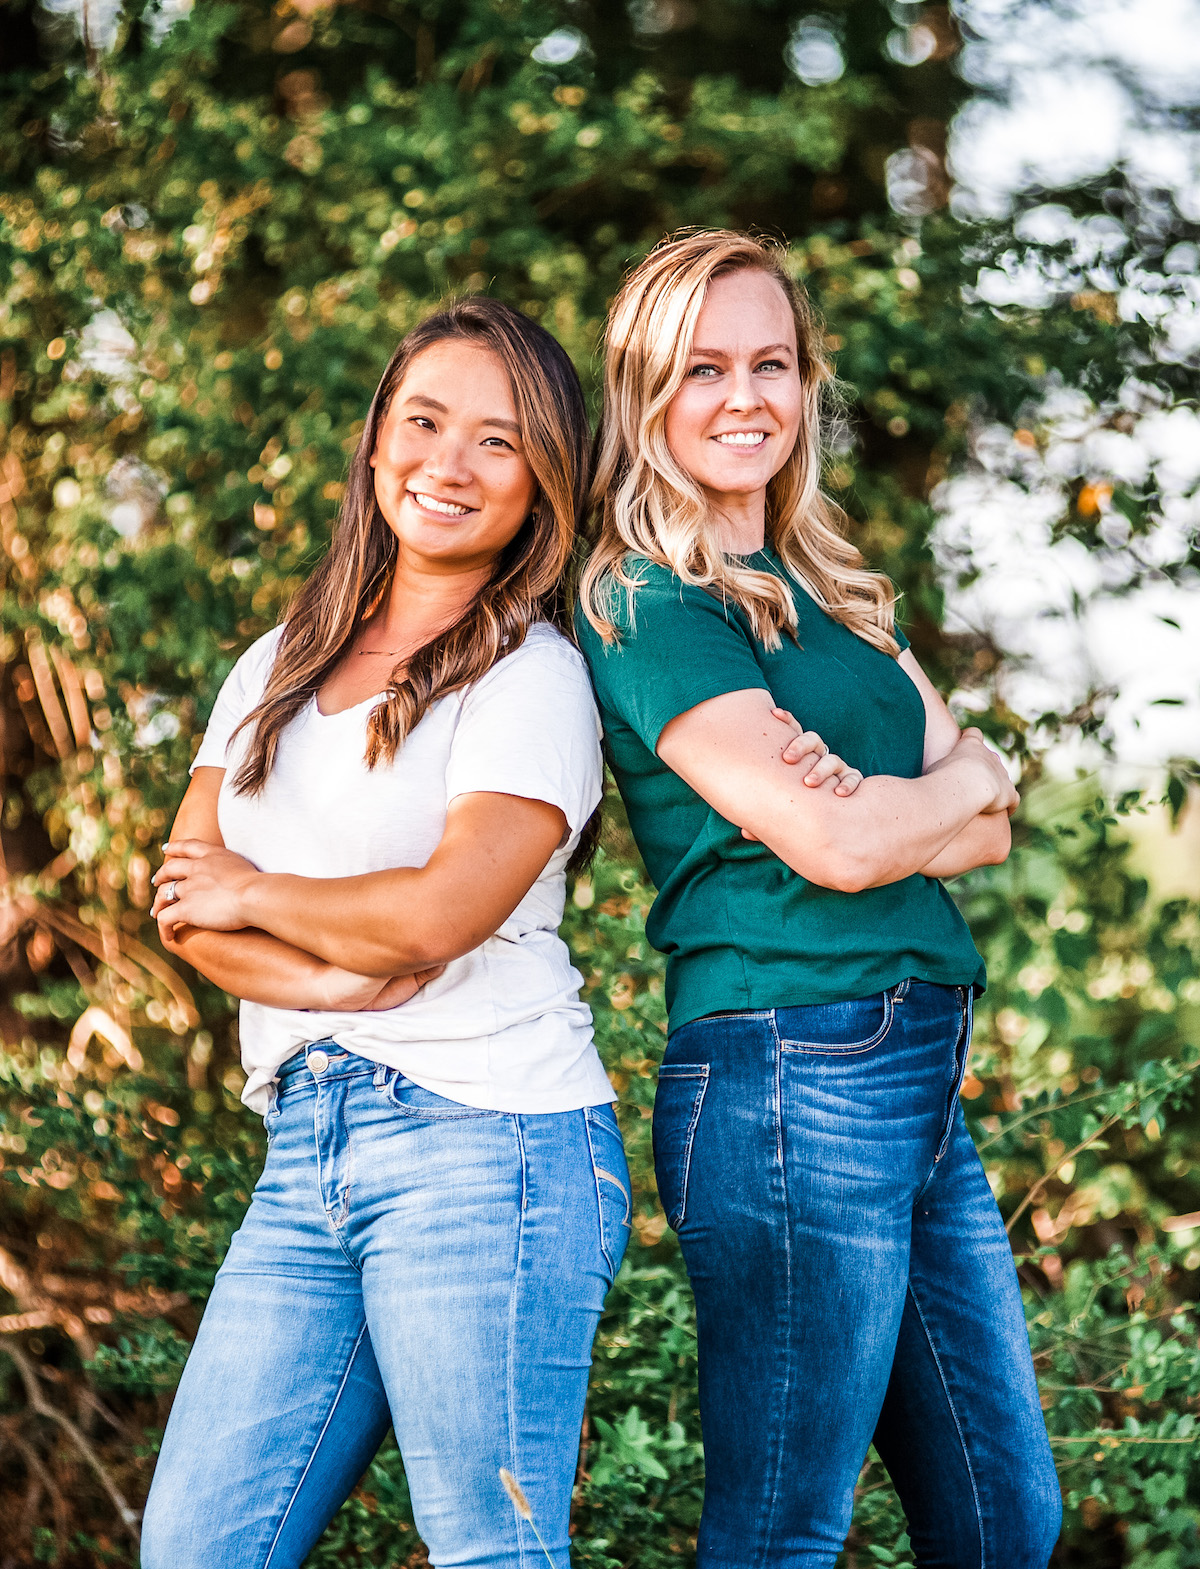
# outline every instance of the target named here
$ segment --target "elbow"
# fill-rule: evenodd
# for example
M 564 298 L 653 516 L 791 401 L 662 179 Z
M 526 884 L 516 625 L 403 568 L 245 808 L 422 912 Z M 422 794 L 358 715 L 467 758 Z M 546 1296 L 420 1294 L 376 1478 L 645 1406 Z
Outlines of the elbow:
M 832 874 L 832 879 L 824 885 L 844 893 L 858 893 L 876 885 L 878 878 L 868 869 L 858 864 L 849 865 L 839 868 Z
M 858 893 L 874 885 L 878 876 L 877 868 L 869 863 L 867 857 L 844 848 L 830 846 L 814 855 L 805 856 L 803 865 L 794 868 L 811 882 L 834 891 L 845 893 Z
M 432 931 L 406 943 L 401 969 L 414 972 L 440 968 L 469 950 L 449 940 L 448 934 Z
M 347 955 L 338 961 L 346 968 L 383 979 L 402 974 L 438 968 L 462 956 L 478 945 L 484 938 L 449 930 L 440 923 L 416 929 L 410 926 L 397 941 L 380 943 L 368 954 L 360 953 L 353 958 Z

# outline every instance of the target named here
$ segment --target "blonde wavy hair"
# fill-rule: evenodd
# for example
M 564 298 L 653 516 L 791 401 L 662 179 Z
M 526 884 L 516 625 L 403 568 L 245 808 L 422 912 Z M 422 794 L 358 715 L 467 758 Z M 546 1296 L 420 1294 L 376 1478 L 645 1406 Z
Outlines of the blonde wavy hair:
M 743 610 L 757 638 L 771 649 L 780 647 L 782 631 L 796 637 L 797 617 L 791 591 L 779 578 L 724 554 L 717 543 L 711 510 L 697 482 L 673 459 L 665 435 L 666 411 L 687 375 L 696 324 L 712 280 L 741 271 L 762 271 L 780 284 L 794 315 L 803 398 L 799 435 L 788 460 L 767 486 L 765 536 L 791 576 L 832 617 L 867 642 L 894 657 L 900 650 L 893 633 L 896 592 L 886 575 L 865 569 L 861 553 L 844 538 L 845 514 L 820 491 L 822 390 L 833 375 L 822 355 L 821 330 L 805 294 L 785 269 L 785 247 L 770 240 L 726 230 L 699 230 L 665 238 L 630 274 L 612 306 L 606 331 L 603 414 L 597 435 L 589 506 L 594 544 L 580 579 L 579 598 L 584 614 L 606 644 L 618 640 L 612 591 L 624 589 L 631 623 L 640 580 L 628 562 L 635 556 L 669 568 L 684 582 L 717 593 Z

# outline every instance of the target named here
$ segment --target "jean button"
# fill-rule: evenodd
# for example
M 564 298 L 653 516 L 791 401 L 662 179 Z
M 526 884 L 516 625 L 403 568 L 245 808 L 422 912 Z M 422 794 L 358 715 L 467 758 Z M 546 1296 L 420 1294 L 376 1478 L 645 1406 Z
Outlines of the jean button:
M 330 1060 L 328 1055 L 325 1051 L 318 1049 L 308 1053 L 307 1062 L 310 1069 L 314 1074 L 320 1074 L 327 1068 Z

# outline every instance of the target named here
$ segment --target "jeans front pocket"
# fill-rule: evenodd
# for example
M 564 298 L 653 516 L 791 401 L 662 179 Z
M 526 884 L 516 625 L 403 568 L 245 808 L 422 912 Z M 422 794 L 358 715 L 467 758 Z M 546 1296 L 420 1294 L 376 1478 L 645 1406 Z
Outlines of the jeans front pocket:
M 850 1054 L 868 1051 L 880 1044 L 887 1035 L 893 1020 L 893 992 L 888 990 L 863 998 L 829 1003 L 783 1007 L 775 1010 L 775 1024 L 781 1050 L 821 1054 Z
M 486 1108 L 480 1108 L 451 1100 L 425 1088 L 406 1078 L 400 1070 L 384 1068 L 376 1070 L 373 1080 L 374 1088 L 385 1096 L 397 1111 L 408 1117 L 430 1120 L 455 1120 L 504 1117 L 506 1113 Z
M 610 1283 L 620 1268 L 629 1238 L 632 1214 L 630 1181 L 622 1136 L 611 1105 L 588 1107 L 584 1112 L 597 1198 L 601 1248 L 608 1266 Z
M 693 1145 L 711 1070 L 707 1064 L 664 1064 L 660 1068 L 652 1125 L 656 1179 L 663 1208 L 671 1228 L 678 1232 L 685 1220 Z

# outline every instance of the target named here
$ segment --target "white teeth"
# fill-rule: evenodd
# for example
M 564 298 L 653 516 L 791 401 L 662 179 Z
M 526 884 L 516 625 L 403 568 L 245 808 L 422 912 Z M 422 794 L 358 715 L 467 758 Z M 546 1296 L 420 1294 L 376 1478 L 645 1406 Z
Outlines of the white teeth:
M 422 507 L 444 515 L 458 517 L 465 516 L 474 509 L 468 507 L 444 502 L 423 493 L 413 492 L 414 498 Z
M 760 446 L 767 439 L 765 432 L 731 432 L 719 435 L 715 439 L 722 444 L 746 447 Z

